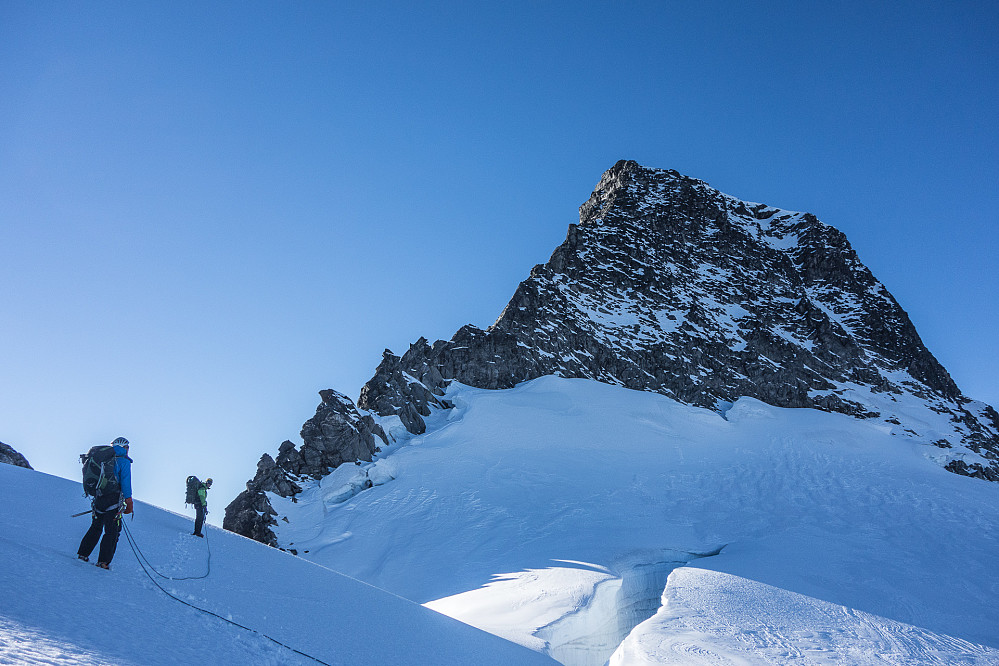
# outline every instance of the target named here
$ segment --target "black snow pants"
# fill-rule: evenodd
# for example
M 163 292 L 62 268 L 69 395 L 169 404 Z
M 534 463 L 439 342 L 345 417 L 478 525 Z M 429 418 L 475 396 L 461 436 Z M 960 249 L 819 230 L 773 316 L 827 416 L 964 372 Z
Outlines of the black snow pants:
M 206 506 L 200 504 L 196 504 L 196 516 L 194 530 L 194 534 L 197 535 L 202 536 L 202 528 L 205 521 L 206 511 Z
M 95 500 L 91 526 L 81 541 L 77 554 L 84 557 L 89 557 L 100 539 L 100 547 L 97 561 L 110 564 L 114 556 L 121 529 L 120 520 L 120 503 L 116 503 L 103 512 L 99 512 L 102 503 L 100 499 Z

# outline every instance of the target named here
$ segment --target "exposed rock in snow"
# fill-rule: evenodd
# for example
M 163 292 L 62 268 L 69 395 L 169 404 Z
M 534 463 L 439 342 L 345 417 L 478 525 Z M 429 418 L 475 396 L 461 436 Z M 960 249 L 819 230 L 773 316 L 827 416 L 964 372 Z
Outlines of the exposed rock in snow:
M 8 464 L 26 468 L 28 469 L 32 469 L 26 458 L 21 454 L 8 445 L 0 441 L 0 463 Z
M 247 483 L 247 488 L 227 506 L 223 526 L 229 530 L 271 545 L 277 545 L 270 527 L 274 522 L 275 513 L 265 493 L 270 492 L 283 497 L 294 497 L 301 492 L 300 482 L 304 479 L 321 479 L 344 462 L 369 461 L 378 449 L 375 438 L 388 442 L 385 433 L 369 414 L 361 415 L 350 399 L 332 390 L 320 391 L 322 400 L 314 417 L 305 423 L 301 432 L 304 443 L 298 450 L 291 441 L 283 441 L 276 461 L 266 453 L 259 459 L 256 476 Z
M 362 389 L 359 404 L 364 408 L 381 415 L 397 414 L 410 433 L 419 434 L 425 431 L 425 424 L 422 418 L 430 415 L 430 406 L 449 407 L 440 397 L 447 383 L 436 365 L 430 365 L 425 359 L 433 353 L 424 337 L 411 346 L 409 351 L 400 358 L 386 350 L 373 378 Z

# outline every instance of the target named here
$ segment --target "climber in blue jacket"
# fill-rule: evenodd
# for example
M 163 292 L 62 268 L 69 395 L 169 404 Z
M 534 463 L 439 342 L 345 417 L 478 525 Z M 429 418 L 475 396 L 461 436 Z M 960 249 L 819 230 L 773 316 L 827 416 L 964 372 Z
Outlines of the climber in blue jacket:
M 89 557 L 100 540 L 97 566 L 107 570 L 115 552 L 121 528 L 121 515 L 132 513 L 133 507 L 130 467 L 132 460 L 128 457 L 129 441 L 120 436 L 112 442 L 115 458 L 114 474 L 117 482 L 118 492 L 99 494 L 95 496 L 92 502 L 92 524 L 80 543 L 78 558 L 89 563 Z

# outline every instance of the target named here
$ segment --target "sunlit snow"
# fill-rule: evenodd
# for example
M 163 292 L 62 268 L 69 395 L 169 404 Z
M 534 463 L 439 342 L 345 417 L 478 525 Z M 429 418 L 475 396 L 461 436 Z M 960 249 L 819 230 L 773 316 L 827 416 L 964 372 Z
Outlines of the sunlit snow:
M 98 665 L 121 664 L 140 666 L 186 664 L 228 665 L 351 664 L 493 664 L 552 663 L 547 658 L 358 581 L 245 538 L 207 526 L 207 540 L 191 536 L 193 520 L 136 501 L 134 519 L 125 517 L 125 524 L 148 568 L 156 570 L 147 575 L 123 533 L 109 572 L 78 560 L 75 553 L 90 517 L 70 518 L 70 514 L 89 508 L 79 483 L 0 463 L 0 482 L 4 489 L 4 508 L 0 521 L 0 664 Z M 143 465 L 141 451 L 133 454 L 136 466 Z M 203 579 L 171 580 L 205 575 Z
M 893 433 L 884 423 L 807 409 L 778 409 L 744 397 L 720 413 L 683 405 L 665 397 L 589 381 L 545 377 L 502 392 L 452 385 L 447 396 L 457 407 L 431 415 L 425 435 L 411 436 L 385 421 L 398 439 L 374 463 L 341 467 L 334 483 L 312 483 L 295 501 L 270 496 L 282 518 L 275 529 L 282 545 L 305 557 L 572 664 L 848 663 L 852 664 L 999 663 L 999 586 L 993 577 L 999 536 L 999 485 L 951 474 L 927 457 L 937 449 Z M 344 486 L 362 486 L 365 474 L 378 482 L 346 497 Z

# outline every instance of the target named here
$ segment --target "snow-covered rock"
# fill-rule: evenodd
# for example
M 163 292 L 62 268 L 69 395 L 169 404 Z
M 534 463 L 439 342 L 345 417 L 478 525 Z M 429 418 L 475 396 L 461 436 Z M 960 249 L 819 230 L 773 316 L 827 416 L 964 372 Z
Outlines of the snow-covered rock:
M 403 357 L 386 356 L 378 375 L 419 376 L 427 392 L 439 392 L 449 379 L 480 388 L 506 388 L 543 375 L 587 378 L 667 395 L 689 404 L 719 409 L 745 395 L 781 407 L 813 407 L 897 425 L 896 433 L 947 451 L 938 457 L 952 471 L 999 481 L 999 413 L 964 396 L 942 366 L 924 346 L 904 310 L 861 261 L 842 233 L 811 215 L 738 200 L 679 173 L 622 161 L 605 173 L 562 244 L 545 264 L 534 267 L 496 322 L 487 331 L 465 326 L 448 342 L 417 341 Z M 410 403 L 394 383 L 372 380 L 362 390 L 359 406 L 382 414 L 402 412 Z

